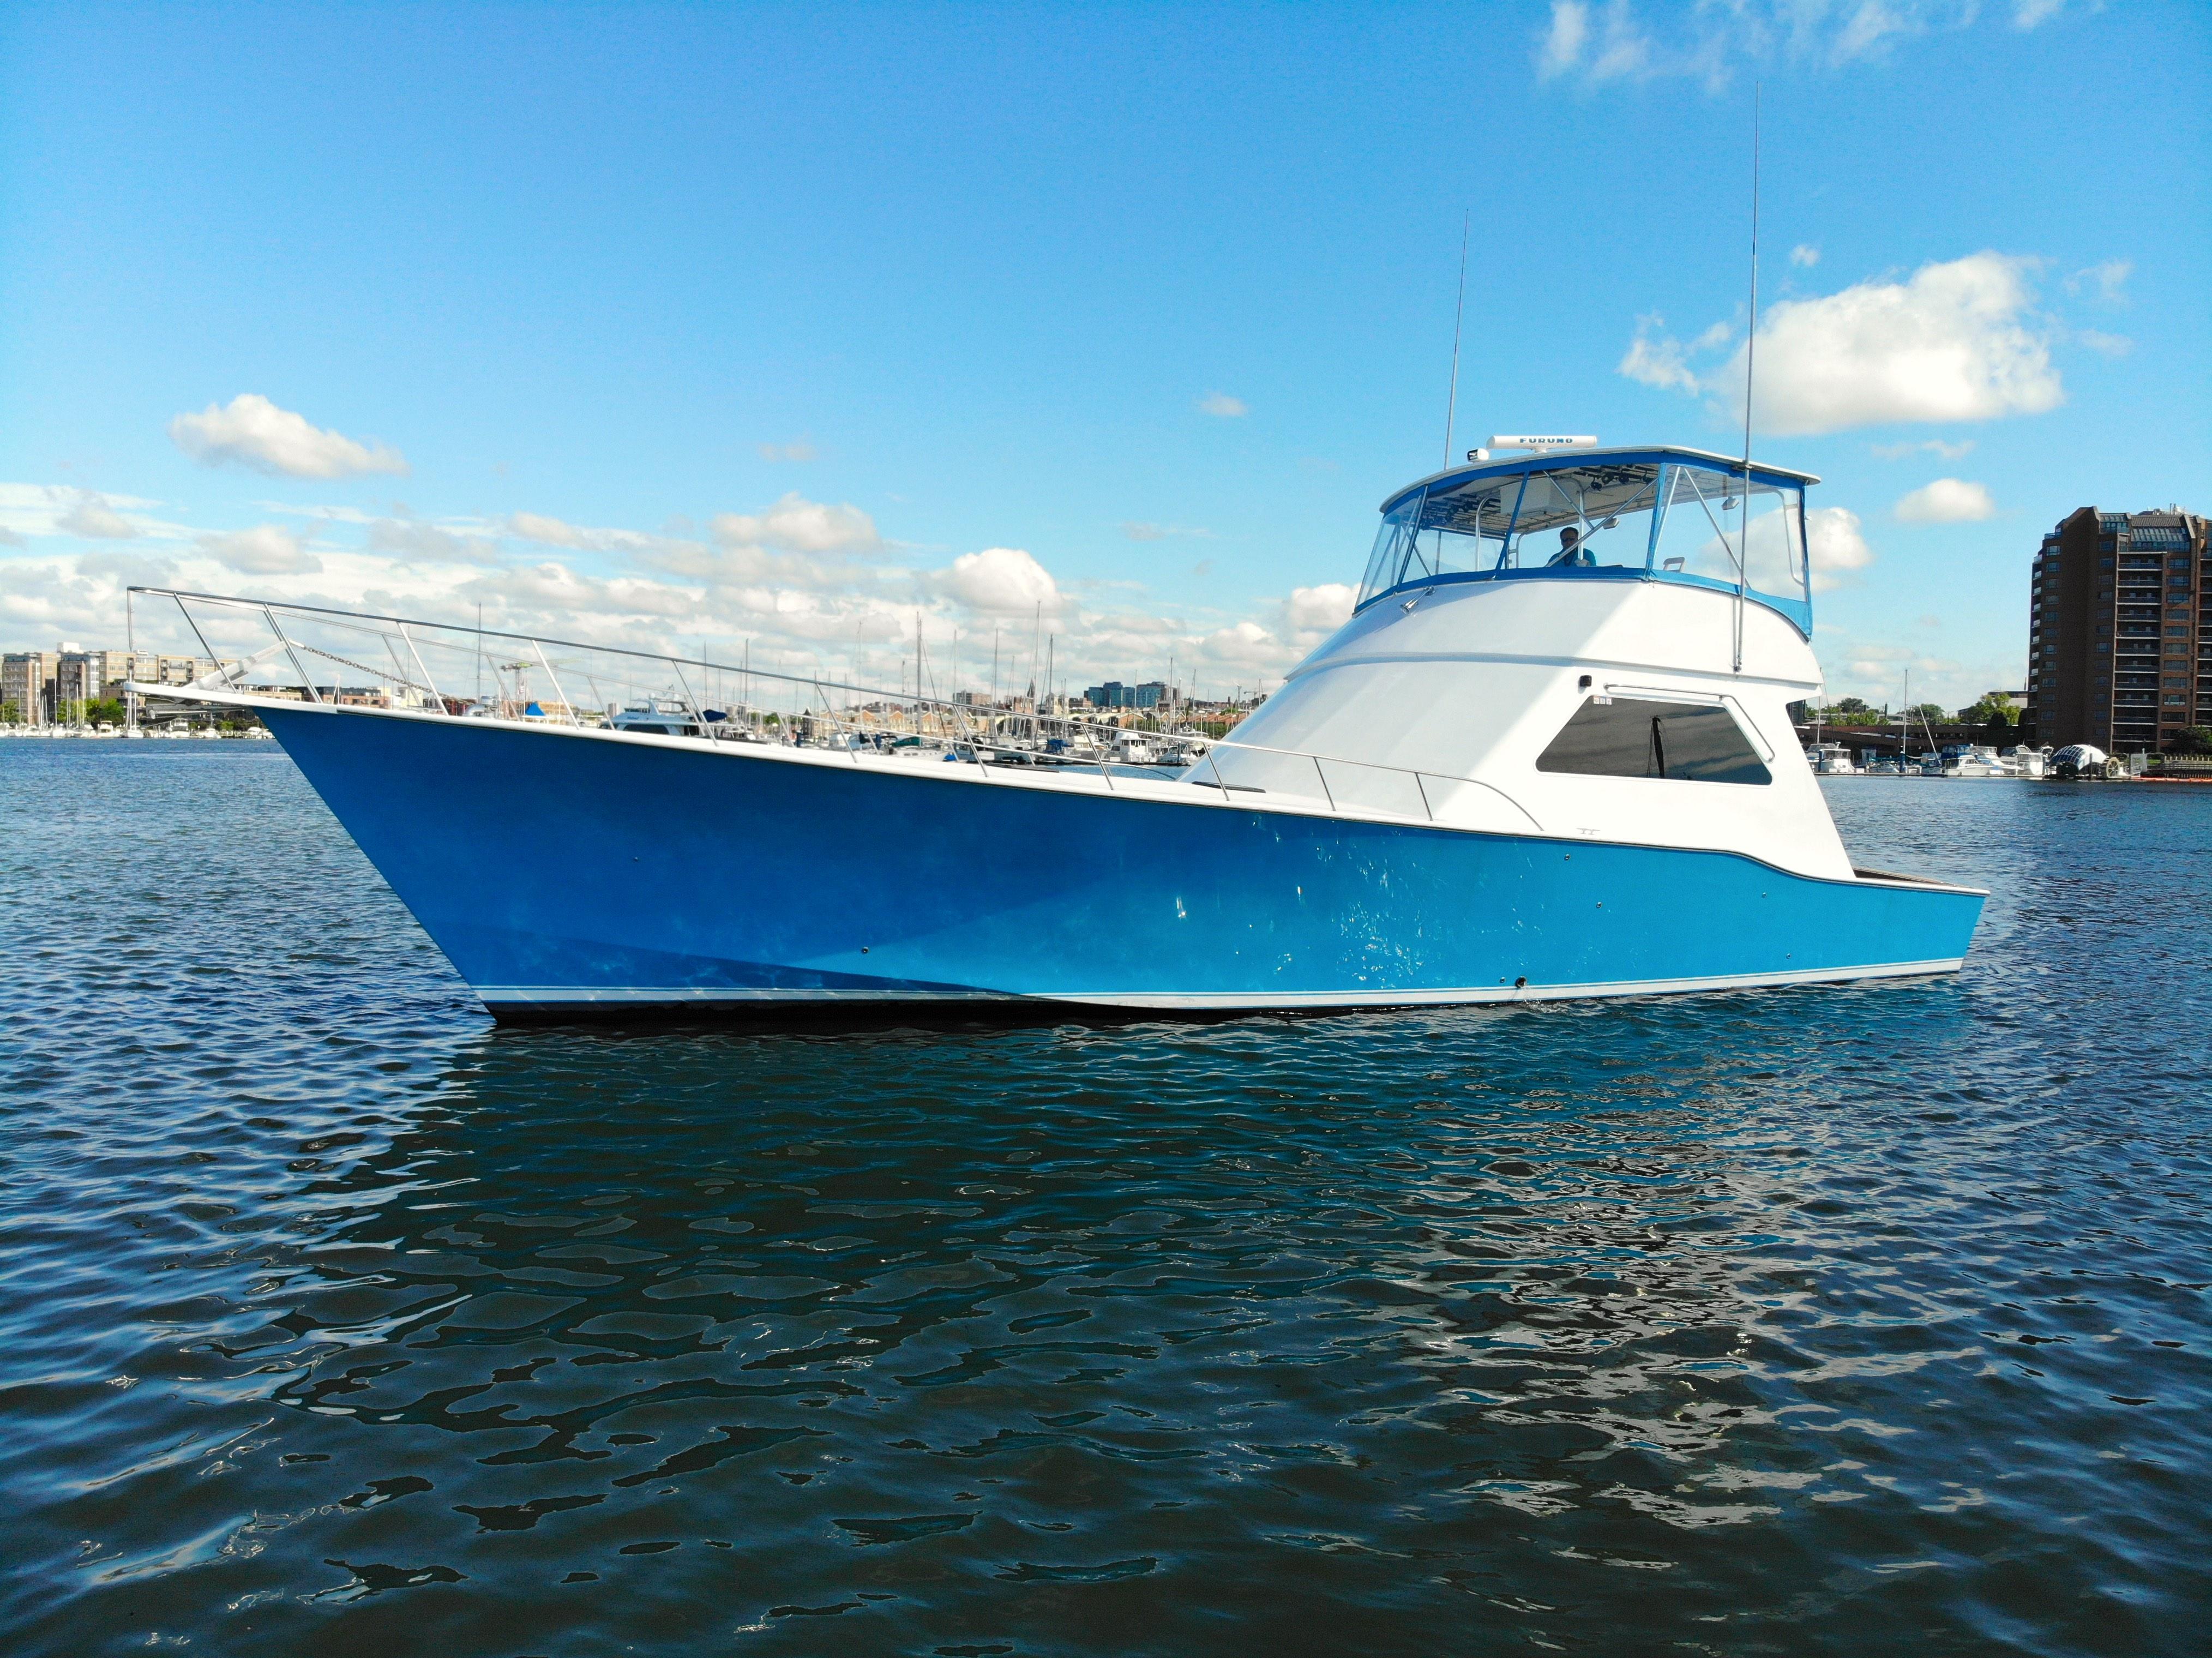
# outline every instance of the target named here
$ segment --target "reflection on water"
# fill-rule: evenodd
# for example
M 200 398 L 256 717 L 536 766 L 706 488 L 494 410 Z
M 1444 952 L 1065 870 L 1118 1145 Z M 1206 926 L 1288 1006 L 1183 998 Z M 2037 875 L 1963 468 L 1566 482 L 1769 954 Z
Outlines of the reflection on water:
M 2002 785 L 1846 783 L 1832 796 L 1862 856 L 1999 887 L 1973 968 L 1955 981 L 1589 1007 L 833 1038 L 491 1030 L 279 756 L 0 756 L 11 977 L 5 986 L 4 1480 L 15 1514 L 0 1626 L 15 1651 L 601 1653 L 613 1649 L 995 1653 L 1851 1649 L 2179 1651 L 2206 1589 L 2203 1080 L 2212 942 L 2201 903 L 2212 801 Z M 51 828 L 52 802 L 117 780 L 115 839 L 89 850 Z M 2197 908 L 2129 920 L 2112 901 L 2148 872 Z M 183 821 L 156 860 L 132 835 Z

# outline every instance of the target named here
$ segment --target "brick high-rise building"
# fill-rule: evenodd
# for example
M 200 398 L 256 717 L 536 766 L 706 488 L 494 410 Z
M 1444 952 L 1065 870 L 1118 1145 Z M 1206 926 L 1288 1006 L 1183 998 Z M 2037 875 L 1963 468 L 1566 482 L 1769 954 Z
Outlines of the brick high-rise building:
M 2059 745 L 2087 742 L 2112 753 L 2157 750 L 2183 726 L 2212 726 L 2212 556 L 2206 518 L 2181 512 L 2106 513 L 2085 507 L 2070 514 L 2046 535 L 2035 562 L 2031 595 L 2029 669 L 2023 729 L 2035 742 Z

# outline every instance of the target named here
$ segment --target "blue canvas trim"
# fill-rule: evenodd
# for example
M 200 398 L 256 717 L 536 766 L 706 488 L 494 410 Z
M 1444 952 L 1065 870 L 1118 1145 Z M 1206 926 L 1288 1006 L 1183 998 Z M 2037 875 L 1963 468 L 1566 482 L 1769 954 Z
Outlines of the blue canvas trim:
M 1747 475 L 1741 460 L 1674 446 L 1662 446 L 1646 449 L 1598 450 L 1565 450 L 1525 455 L 1449 470 L 1400 489 L 1385 500 L 1381 510 L 1386 513 L 1416 493 L 1455 488 L 1476 481 L 1596 465 L 1676 465 L 1741 477 Z M 1752 482 L 1792 490 L 1818 480 L 1814 475 L 1753 461 L 1747 471 Z

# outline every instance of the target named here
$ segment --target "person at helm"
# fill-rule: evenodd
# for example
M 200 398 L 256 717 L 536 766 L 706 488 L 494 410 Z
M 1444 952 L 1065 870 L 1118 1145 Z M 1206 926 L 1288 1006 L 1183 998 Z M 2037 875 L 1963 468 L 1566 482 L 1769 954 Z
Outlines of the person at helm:
M 1572 525 L 1561 530 L 1561 547 L 1559 551 L 1547 561 L 1547 567 L 1570 567 L 1589 568 L 1595 565 L 1594 556 L 1582 541 L 1579 530 Z

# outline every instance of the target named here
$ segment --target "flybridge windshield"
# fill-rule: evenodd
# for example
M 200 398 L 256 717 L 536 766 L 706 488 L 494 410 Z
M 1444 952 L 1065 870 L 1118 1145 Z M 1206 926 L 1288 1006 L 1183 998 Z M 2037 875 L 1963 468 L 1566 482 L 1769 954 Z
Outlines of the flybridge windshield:
M 1781 613 L 1809 637 L 1811 617 L 1803 477 L 1753 465 L 1749 477 L 1721 458 L 1661 450 L 1612 459 L 1559 456 L 1445 475 L 1395 497 L 1387 507 L 1358 598 L 1359 606 L 1397 587 L 1440 580 L 1542 576 L 1566 579 L 1651 579 L 1743 592 Z

